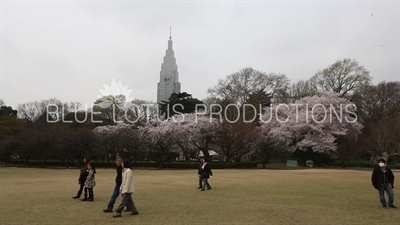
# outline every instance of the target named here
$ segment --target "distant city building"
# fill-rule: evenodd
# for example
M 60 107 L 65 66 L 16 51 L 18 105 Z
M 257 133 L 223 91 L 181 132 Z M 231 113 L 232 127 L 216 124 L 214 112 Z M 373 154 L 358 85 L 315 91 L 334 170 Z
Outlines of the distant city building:
M 179 81 L 179 76 L 178 69 L 174 55 L 174 50 L 173 52 L 172 46 L 171 33 L 168 42 L 168 49 L 166 50 L 166 54 L 163 59 L 163 63 L 161 65 L 160 78 L 157 89 L 157 103 L 161 103 L 163 101 L 168 101 L 168 100 L 172 93 L 181 93 L 181 85 Z

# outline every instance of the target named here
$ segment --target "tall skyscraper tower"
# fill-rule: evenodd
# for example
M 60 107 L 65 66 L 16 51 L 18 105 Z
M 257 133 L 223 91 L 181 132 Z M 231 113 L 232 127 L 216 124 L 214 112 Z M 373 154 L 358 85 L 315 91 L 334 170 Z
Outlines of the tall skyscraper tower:
M 181 93 L 181 85 L 179 81 L 178 66 L 177 68 L 176 60 L 174 56 L 174 52 L 172 46 L 171 29 L 170 31 L 170 36 L 168 42 L 168 49 L 166 50 L 166 54 L 163 59 L 163 63 L 161 65 L 160 78 L 157 89 L 157 103 L 161 103 L 163 101 L 168 101 L 168 100 L 172 93 Z

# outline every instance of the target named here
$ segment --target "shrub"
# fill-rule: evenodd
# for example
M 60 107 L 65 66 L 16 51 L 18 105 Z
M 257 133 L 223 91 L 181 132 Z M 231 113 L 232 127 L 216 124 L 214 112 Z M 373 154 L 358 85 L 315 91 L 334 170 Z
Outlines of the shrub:
M 257 162 L 245 162 L 235 163 L 217 162 L 213 162 L 209 164 L 211 164 L 213 169 L 226 169 L 239 168 L 237 169 L 244 168 L 253 168 L 257 167 Z M 187 162 L 174 162 L 172 163 L 164 163 L 162 168 L 181 169 L 196 169 L 200 166 L 198 162 L 185 163 Z M 66 167 L 64 168 L 72 167 L 76 168 L 76 162 L 68 162 L 70 163 L 59 161 L 46 161 L 44 164 L 45 167 Z M 131 167 L 150 168 L 158 168 L 159 166 L 158 164 L 152 161 L 146 162 L 141 161 L 139 162 L 133 162 Z M 93 161 L 94 166 L 97 168 L 115 168 L 115 162 L 111 161 L 112 162 L 98 161 Z M 21 165 L 32 167 L 42 167 L 42 161 L 32 160 L 25 165 L 21 160 Z M 12 161 L 11 163 L 18 166 L 18 161 Z
M 373 168 L 377 166 L 377 165 L 368 161 L 364 160 L 353 160 L 349 161 L 345 161 L 345 167 L 356 167 L 369 168 Z M 332 162 L 329 162 L 328 164 L 329 166 L 336 167 L 342 167 L 342 163 L 340 160 L 336 160 Z M 389 167 L 393 169 L 400 169 L 400 164 L 389 164 Z

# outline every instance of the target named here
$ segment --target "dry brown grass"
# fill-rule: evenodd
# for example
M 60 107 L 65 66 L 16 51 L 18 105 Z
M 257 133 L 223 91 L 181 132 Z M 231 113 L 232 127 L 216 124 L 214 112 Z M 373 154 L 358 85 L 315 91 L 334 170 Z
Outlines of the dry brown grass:
M 318 169 L 296 170 L 213 170 L 215 176 L 210 180 L 213 190 L 202 192 L 197 189 L 197 171 L 191 170 L 158 171 L 154 170 L 134 170 L 134 177 L 136 192 L 132 195 L 141 215 L 133 216 L 123 213 L 123 217 L 115 219 L 101 211 L 106 207 L 114 185 L 115 170 L 99 168 L 96 175 L 95 202 L 82 202 L 71 198 L 78 189 L 77 181 L 79 170 L 10 168 L 0 168 L 0 225 L 17 224 L 129 224 L 230 224 L 360 224 L 400 224 L 400 209 L 381 209 L 377 194 L 370 184 L 371 171 L 337 170 Z M 395 202 L 400 207 L 400 194 L 395 188 Z M 396 171 L 395 176 L 400 179 L 400 172 Z M 115 208 L 122 198 L 118 197 Z M 400 180 L 396 184 L 400 188 Z

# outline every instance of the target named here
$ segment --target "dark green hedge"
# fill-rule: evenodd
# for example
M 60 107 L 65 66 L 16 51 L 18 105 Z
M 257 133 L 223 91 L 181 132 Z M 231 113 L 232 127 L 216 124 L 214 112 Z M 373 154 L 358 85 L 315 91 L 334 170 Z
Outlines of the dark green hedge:
M 257 167 L 257 162 L 244 162 L 236 163 L 212 162 L 211 164 L 213 169 L 229 169 L 233 168 L 237 169 L 244 168 L 253 168 Z M 164 163 L 162 168 L 177 169 L 196 169 L 199 167 L 199 163 L 195 162 L 190 163 L 182 162 L 176 162 L 172 163 Z M 67 163 L 68 162 L 54 161 L 47 161 L 44 163 L 44 167 L 77 167 L 76 163 L 71 162 Z M 154 162 L 151 161 L 147 162 L 133 162 L 132 165 L 133 167 L 148 168 L 159 168 L 159 165 Z M 97 168 L 115 168 L 115 162 L 99 162 L 93 161 L 94 166 Z M 39 167 L 43 167 L 42 161 L 30 161 L 25 165 L 22 161 L 20 166 Z M 18 165 L 18 161 L 12 161 L 12 165 Z
M 363 161 L 365 160 L 358 161 L 355 160 L 351 161 L 347 161 L 343 164 L 345 164 L 345 167 L 358 167 L 369 168 L 373 168 L 377 166 L 377 165 L 368 161 Z M 338 160 L 337 161 L 329 162 L 328 164 L 329 166 L 338 167 L 342 167 L 342 162 Z M 389 164 L 389 167 L 393 169 L 400 169 L 400 164 Z

